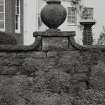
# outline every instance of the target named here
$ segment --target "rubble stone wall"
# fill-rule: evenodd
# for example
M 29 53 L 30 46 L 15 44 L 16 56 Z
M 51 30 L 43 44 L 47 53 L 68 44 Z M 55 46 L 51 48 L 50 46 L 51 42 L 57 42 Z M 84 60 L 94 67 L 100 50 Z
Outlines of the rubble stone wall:
M 4 51 L 0 50 L 0 105 L 50 105 L 54 104 L 55 105 L 67 105 L 74 105 L 71 103 L 76 103 L 76 105 L 83 105 L 84 102 L 87 105 L 88 105 L 86 100 L 88 95 L 92 94 L 91 97 L 92 99 L 94 94 L 98 94 L 97 91 L 105 91 L 105 56 L 104 49 L 99 50 L 97 47 L 97 49 L 91 48 L 93 49 L 83 50 L 76 50 L 54 51 L 14 51 Z M 80 101 L 75 99 L 74 97 L 78 97 L 83 97 L 79 99 L 82 101 Z M 88 102 L 94 102 L 91 98 Z M 97 100 L 101 100 L 98 95 Z M 103 98 L 105 94 L 103 92 Z M 82 100 L 82 98 L 86 98 L 86 99 Z M 86 97 L 84 96 L 87 95 Z
M 63 38 L 61 35 L 62 41 L 58 39 L 57 45 L 59 46 L 55 46 L 56 44 L 54 38 L 56 38 L 53 34 L 52 38 L 54 36 L 53 41 L 48 39 L 46 41 L 46 38 L 51 38 L 46 36 L 42 37 L 38 36 L 34 44 L 30 46 L 4 45 L 0 45 L 0 105 L 104 105 L 105 101 L 105 46 L 81 46 L 76 43 L 72 34 L 71 36 L 69 32 L 69 36 L 68 37 L 67 32 Z M 66 46 L 64 46 L 65 44 L 66 42 Z

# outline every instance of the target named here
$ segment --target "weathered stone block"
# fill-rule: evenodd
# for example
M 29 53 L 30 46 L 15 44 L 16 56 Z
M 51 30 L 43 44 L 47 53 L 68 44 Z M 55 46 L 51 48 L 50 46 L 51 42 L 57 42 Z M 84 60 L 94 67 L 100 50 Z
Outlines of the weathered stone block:
M 47 57 L 50 58 L 56 58 L 58 54 L 58 52 L 56 51 L 48 51 L 47 53 Z
M 35 52 L 31 52 L 30 51 L 29 56 L 35 59 L 44 58 L 46 58 L 46 52 L 42 51 L 37 51 Z
M 86 73 L 79 73 L 72 75 L 72 80 L 82 81 L 86 81 L 87 79 L 88 78 Z
M 97 65 L 91 67 L 92 72 L 91 70 L 90 82 L 90 86 L 94 88 L 94 89 L 101 90 L 105 90 L 105 63 L 103 61 L 99 61 Z
M 59 50 L 63 49 L 67 49 L 68 47 L 68 37 L 44 37 L 42 41 L 42 50 L 54 50 L 59 49 Z

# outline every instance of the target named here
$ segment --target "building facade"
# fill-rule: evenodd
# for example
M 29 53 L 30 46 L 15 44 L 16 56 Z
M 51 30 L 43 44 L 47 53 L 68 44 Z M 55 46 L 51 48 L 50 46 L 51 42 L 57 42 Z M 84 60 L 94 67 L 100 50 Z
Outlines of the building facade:
M 2 31 L 8 33 L 12 33 L 13 36 L 14 34 L 16 38 L 18 43 L 21 44 L 23 44 L 23 34 L 22 36 L 23 32 L 23 8 L 19 8 L 24 6 L 21 5 L 23 5 L 23 1 L 21 0 L 0 0 L 0 31 Z
M 46 3 L 45 0 L 0 0 L 0 31 L 9 32 L 9 33 L 13 33 L 15 36 L 19 45 L 26 44 L 32 44 L 33 40 L 34 42 L 33 33 L 35 31 L 45 31 L 47 28 L 43 23 L 41 20 L 40 16 L 40 12 L 43 7 Z M 77 40 L 78 38 L 78 34 L 80 38 L 81 31 L 82 33 L 81 27 L 79 23 L 79 22 L 81 19 L 81 17 L 78 11 L 77 12 L 77 7 L 73 6 L 71 1 L 69 0 L 62 0 L 62 5 L 66 8 L 67 12 L 67 17 L 65 21 L 59 28 L 60 29 L 63 31 L 74 31 L 76 32 Z M 85 19 L 88 18 L 93 18 L 93 9 L 91 8 L 87 8 L 87 12 L 85 11 L 88 16 L 84 17 Z M 83 2 L 80 3 L 83 4 Z

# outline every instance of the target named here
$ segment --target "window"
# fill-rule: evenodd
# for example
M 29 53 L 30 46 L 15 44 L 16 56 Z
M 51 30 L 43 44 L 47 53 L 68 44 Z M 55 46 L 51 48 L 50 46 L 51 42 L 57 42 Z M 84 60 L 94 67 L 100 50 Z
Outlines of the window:
M 16 0 L 15 11 L 15 32 L 20 32 L 20 0 Z
M 4 31 L 5 29 L 5 0 L 0 0 L 0 31 Z
M 82 13 L 82 18 L 85 19 L 93 19 L 93 8 L 84 8 L 83 12 Z
M 76 24 L 76 8 L 72 7 L 68 7 L 68 13 L 67 18 L 67 22 L 71 24 Z

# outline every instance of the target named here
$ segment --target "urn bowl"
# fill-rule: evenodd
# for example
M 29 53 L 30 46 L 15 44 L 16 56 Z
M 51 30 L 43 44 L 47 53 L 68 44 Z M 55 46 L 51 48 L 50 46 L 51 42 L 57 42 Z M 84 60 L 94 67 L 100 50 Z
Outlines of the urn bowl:
M 53 29 L 57 29 L 59 25 L 60 26 L 65 20 L 67 15 L 67 13 L 64 7 L 62 6 L 60 1 L 58 0 L 48 0 L 46 5 L 41 11 L 41 18 L 45 25 L 46 25 L 50 28 Z

